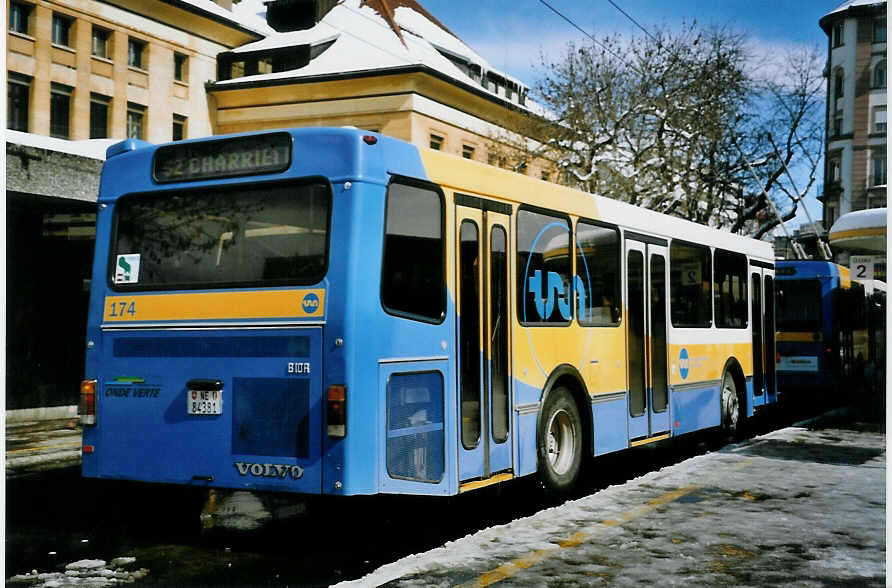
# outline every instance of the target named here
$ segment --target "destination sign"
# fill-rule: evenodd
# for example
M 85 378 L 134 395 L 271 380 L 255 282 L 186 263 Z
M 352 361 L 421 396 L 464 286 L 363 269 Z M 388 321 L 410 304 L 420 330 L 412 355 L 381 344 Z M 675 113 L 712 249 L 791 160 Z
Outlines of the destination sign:
M 292 141 L 289 133 L 280 132 L 259 135 L 189 143 L 175 143 L 159 147 L 155 153 L 153 164 L 153 176 L 156 182 L 161 183 L 193 181 L 248 175 L 280 172 L 285 170 L 290 166 Z

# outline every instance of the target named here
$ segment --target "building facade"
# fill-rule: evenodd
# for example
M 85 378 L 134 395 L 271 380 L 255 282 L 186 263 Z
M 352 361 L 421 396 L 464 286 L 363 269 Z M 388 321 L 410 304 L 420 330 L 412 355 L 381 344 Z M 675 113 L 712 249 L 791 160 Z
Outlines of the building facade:
M 829 229 L 840 216 L 853 211 L 886 206 L 886 157 L 887 115 L 886 87 L 887 83 L 886 0 L 849 0 L 833 11 L 822 17 L 819 24 L 828 37 L 828 59 L 825 73 L 827 80 L 827 107 L 825 168 L 823 190 L 819 197 L 823 204 L 823 225 Z
M 8 129 L 71 140 L 133 137 L 156 143 L 212 133 L 204 82 L 216 78 L 216 54 L 260 38 L 260 34 L 237 23 L 234 16 L 228 21 L 213 11 L 204 11 L 190 3 L 142 2 L 124 0 L 76 2 L 68 0 L 8 0 L 7 72 L 8 88 Z

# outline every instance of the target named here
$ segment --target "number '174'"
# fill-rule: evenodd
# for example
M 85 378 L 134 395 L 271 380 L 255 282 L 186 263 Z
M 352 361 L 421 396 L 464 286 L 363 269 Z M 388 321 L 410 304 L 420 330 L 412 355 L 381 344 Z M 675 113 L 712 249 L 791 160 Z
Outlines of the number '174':
M 120 302 L 114 302 L 110 303 L 109 314 L 110 317 L 122 317 L 125 315 L 135 316 L 136 313 L 135 308 L 135 301 L 126 302 L 128 301 L 122 301 Z

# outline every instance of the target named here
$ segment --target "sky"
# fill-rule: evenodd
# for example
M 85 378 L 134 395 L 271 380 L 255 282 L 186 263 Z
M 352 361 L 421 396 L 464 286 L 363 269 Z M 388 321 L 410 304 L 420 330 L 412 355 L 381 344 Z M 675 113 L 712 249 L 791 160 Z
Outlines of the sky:
M 421 4 L 492 65 L 533 86 L 541 69 L 541 55 L 558 56 L 567 43 L 587 41 L 585 36 L 538 0 L 420 0 Z M 763 54 L 786 50 L 793 44 L 819 48 L 822 53 L 826 52 L 827 37 L 818 24 L 819 19 L 839 6 L 840 0 L 615 0 L 616 4 L 646 29 L 669 28 L 694 20 L 701 24 L 725 26 L 741 34 Z M 617 33 L 637 36 L 645 34 L 607 0 L 547 0 L 549 4 L 596 38 Z M 805 200 L 814 220 L 821 219 L 821 205 L 816 199 L 817 184 L 822 183 L 820 176 Z M 796 219 L 787 224 L 792 228 L 807 220 L 801 208 Z

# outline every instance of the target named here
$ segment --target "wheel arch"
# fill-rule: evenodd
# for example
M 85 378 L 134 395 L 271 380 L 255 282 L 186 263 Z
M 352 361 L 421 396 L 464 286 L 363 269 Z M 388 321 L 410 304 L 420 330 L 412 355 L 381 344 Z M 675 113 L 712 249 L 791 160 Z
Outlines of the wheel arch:
M 552 371 L 545 383 L 539 404 L 536 427 L 537 431 L 543 418 L 543 411 L 547 397 L 555 388 L 564 387 L 569 391 L 578 409 L 582 423 L 583 431 L 583 441 L 584 455 L 590 457 L 593 453 L 593 428 L 591 402 L 586 385 L 579 371 L 573 366 L 569 364 L 561 364 Z
M 735 356 L 731 356 L 726 360 L 722 374 L 722 382 L 726 373 L 730 373 L 733 379 L 738 392 L 738 397 L 742 404 L 740 413 L 743 418 L 747 417 L 749 408 L 748 404 L 749 400 L 746 385 L 746 381 L 743 370 L 740 363 Z

